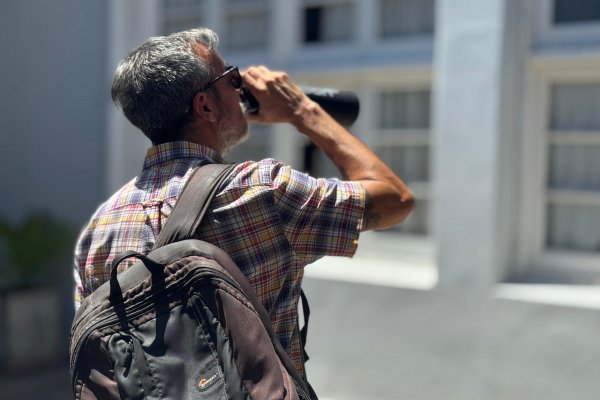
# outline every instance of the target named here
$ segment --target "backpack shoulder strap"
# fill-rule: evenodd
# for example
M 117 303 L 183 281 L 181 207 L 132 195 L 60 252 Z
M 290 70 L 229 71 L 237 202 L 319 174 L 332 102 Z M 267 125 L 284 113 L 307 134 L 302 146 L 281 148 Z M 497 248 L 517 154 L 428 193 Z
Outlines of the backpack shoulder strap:
M 185 184 L 172 212 L 155 243 L 154 250 L 166 244 L 185 239 L 192 238 L 207 210 L 212 199 L 218 192 L 220 185 L 230 174 L 236 164 L 207 164 L 196 168 L 192 175 Z
M 158 237 L 153 250 L 169 243 L 191 238 L 196 231 L 209 206 L 212 199 L 216 194 L 221 184 L 230 174 L 237 164 L 208 164 L 196 168 L 186 183 L 174 207 L 170 216 Z M 300 333 L 304 363 L 309 359 L 305 349 L 308 327 L 308 321 L 310 312 L 307 299 L 302 290 L 301 295 L 304 320 L 304 326 Z M 309 387 L 313 398 L 317 398 L 313 390 Z

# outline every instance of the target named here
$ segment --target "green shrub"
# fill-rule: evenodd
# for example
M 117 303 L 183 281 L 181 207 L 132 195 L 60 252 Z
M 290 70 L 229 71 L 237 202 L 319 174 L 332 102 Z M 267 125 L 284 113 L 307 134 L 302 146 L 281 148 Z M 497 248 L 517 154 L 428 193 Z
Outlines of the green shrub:
M 4 285 L 30 285 L 43 281 L 46 272 L 56 265 L 55 262 L 66 258 L 73 248 L 74 232 L 67 224 L 45 213 L 30 214 L 19 226 L 14 226 L 4 221 L 0 221 L 0 239 L 5 255 L 4 259 L 0 268 L 0 278 Z

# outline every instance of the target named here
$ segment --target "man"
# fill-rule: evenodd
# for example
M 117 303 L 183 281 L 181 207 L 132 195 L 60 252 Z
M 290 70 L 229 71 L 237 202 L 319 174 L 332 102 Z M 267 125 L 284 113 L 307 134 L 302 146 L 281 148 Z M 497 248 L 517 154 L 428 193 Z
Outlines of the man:
M 207 163 L 222 163 L 224 154 L 247 136 L 248 121 L 265 124 L 290 123 L 319 147 L 339 168 L 346 180 L 312 178 L 272 159 L 242 163 L 235 168 L 211 204 L 211 213 L 205 217 L 198 231 L 198 237 L 222 248 L 229 254 L 248 278 L 271 317 L 274 332 L 300 372 L 304 374 L 297 322 L 297 305 L 304 267 L 325 255 L 353 256 L 360 231 L 390 227 L 403 221 L 414 207 L 411 191 L 374 153 L 336 122 L 294 84 L 285 73 L 272 71 L 264 67 L 252 67 L 240 74 L 237 68 L 227 67 L 216 48 L 217 36 L 209 29 L 195 29 L 164 37 L 152 38 L 133 51 L 118 67 L 113 81 L 112 96 L 127 118 L 151 140 L 153 145 L 148 151 L 141 174 L 118 191 L 98 209 L 82 232 L 76 250 L 77 303 L 108 279 L 112 259 L 121 252 L 129 249 L 149 253 L 184 184 L 195 167 Z M 239 102 L 243 84 L 260 102 L 260 112 L 255 115 L 246 113 Z

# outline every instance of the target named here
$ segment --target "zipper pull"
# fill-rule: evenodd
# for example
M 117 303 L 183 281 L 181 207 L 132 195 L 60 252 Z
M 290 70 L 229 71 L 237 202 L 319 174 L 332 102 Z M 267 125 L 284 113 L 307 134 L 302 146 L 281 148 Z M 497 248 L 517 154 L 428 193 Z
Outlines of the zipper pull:
M 134 345 L 133 340 L 131 337 L 127 337 L 128 345 L 127 349 L 126 350 L 124 358 L 122 359 L 121 366 L 124 369 L 123 372 L 124 377 L 128 372 L 132 362 L 134 349 Z

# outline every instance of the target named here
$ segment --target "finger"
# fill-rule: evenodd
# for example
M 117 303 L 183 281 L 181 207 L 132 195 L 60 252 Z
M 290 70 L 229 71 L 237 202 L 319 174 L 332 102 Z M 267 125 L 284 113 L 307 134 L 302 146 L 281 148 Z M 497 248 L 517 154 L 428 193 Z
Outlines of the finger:
M 258 76 L 252 74 L 248 72 L 242 73 L 242 77 L 244 85 L 253 91 L 253 93 L 259 92 L 266 91 L 266 86 L 265 81 Z
M 243 71 L 241 74 L 242 78 L 244 83 L 251 87 L 255 87 L 257 84 L 258 83 L 256 78 L 248 71 Z
M 267 75 L 271 72 L 266 67 L 261 65 L 262 66 L 252 66 L 247 69 L 246 72 L 253 77 L 258 79 L 259 78 L 263 76 Z

